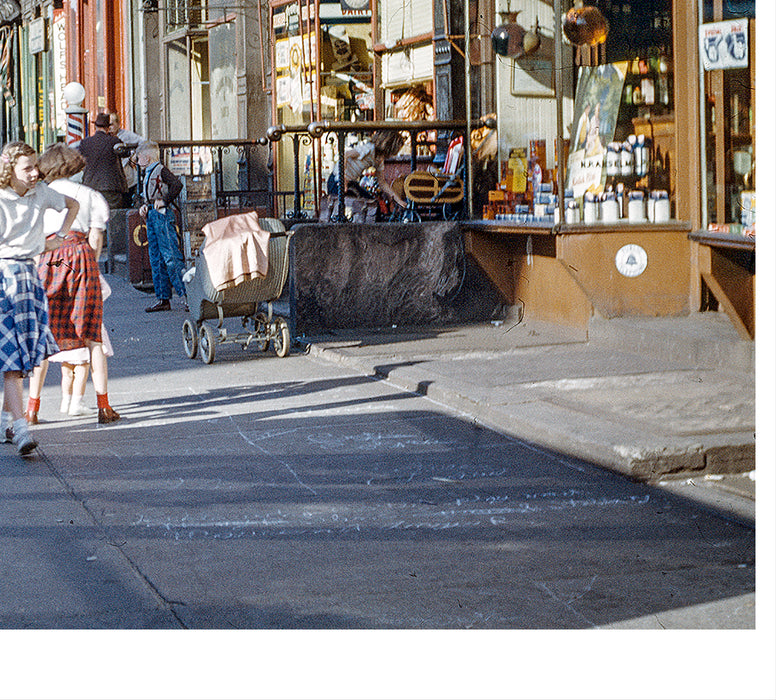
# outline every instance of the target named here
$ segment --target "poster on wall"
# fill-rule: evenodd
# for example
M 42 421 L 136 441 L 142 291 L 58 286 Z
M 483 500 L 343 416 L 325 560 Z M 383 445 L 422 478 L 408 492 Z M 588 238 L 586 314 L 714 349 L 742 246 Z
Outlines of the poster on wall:
M 303 75 L 302 71 L 303 63 L 303 51 L 302 40 L 300 36 L 290 37 L 289 44 L 290 87 L 289 105 L 292 111 L 297 113 L 301 112 L 303 100 Z
M 277 40 L 275 47 L 275 66 L 276 70 L 281 70 L 289 68 L 289 44 L 288 39 Z
M 613 139 L 618 119 L 620 102 L 627 69 L 627 62 L 580 68 L 575 104 L 571 143 L 567 168 L 566 188 L 572 190 L 575 198 L 582 197 L 587 190 L 602 188 L 605 178 L 605 161 L 607 144 Z
M 745 18 L 734 20 L 704 24 L 699 26 L 699 44 L 703 66 L 706 71 L 718 69 L 741 68 L 746 68 L 749 64 L 748 29 L 748 20 Z
M 287 76 L 281 76 L 276 79 L 276 101 L 278 108 L 289 104 L 291 97 L 291 91 L 290 78 Z

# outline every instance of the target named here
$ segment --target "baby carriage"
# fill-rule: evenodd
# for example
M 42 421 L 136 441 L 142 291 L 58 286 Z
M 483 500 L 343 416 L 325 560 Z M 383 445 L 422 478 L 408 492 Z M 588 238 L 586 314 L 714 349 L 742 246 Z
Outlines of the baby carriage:
M 271 345 L 279 357 L 287 357 L 291 346 L 290 330 L 285 318 L 273 315 L 273 304 L 281 295 L 289 272 L 289 246 L 292 233 L 286 231 L 282 223 L 275 219 L 261 219 L 254 213 L 227 217 L 216 222 L 230 225 L 236 220 L 249 222 L 249 228 L 260 228 L 266 244 L 266 276 L 246 274 L 237 277 L 237 282 L 228 286 L 216 284 L 208 263 L 220 270 L 217 259 L 215 267 L 213 256 L 206 251 L 208 244 L 206 225 L 206 242 L 195 259 L 195 266 L 184 275 L 190 316 L 184 320 L 182 330 L 184 349 L 189 358 L 194 359 L 199 355 L 205 364 L 213 363 L 216 344 L 232 342 L 241 344 L 246 350 L 254 340 L 263 352 Z M 223 322 L 228 318 L 241 318 L 241 329 L 235 333 L 229 333 Z M 253 231 L 237 231 L 248 248 L 254 247 Z

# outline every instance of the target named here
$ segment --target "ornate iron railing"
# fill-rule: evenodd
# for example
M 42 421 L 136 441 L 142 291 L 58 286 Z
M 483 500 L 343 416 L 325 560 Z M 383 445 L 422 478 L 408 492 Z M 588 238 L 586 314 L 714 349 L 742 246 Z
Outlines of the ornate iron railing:
M 276 142 L 289 135 L 293 142 L 294 166 L 294 211 L 297 219 L 301 212 L 299 204 L 301 200 L 299 169 L 299 145 L 306 139 L 320 139 L 327 133 L 333 134 L 337 142 L 339 184 L 344 182 L 344 154 L 347 135 L 351 133 L 369 133 L 379 130 L 386 130 L 410 133 L 410 169 L 414 171 L 417 167 L 418 134 L 433 131 L 442 134 L 465 130 L 467 125 L 465 121 L 456 120 L 442 121 L 391 121 L 338 122 L 328 121 L 318 121 L 299 126 L 273 125 L 267 131 L 268 141 Z M 344 189 L 341 184 L 338 191 L 338 218 L 344 221 Z M 473 121 L 471 126 L 475 128 L 486 125 L 494 129 L 496 121 L 489 118 L 481 118 Z M 435 161 L 441 165 L 444 161 L 445 153 L 438 151 Z M 464 167 L 464 192 L 468 192 L 468 178 Z M 447 142 L 447 138 L 438 138 L 438 146 Z M 464 148 L 470 147 L 464 138 Z
M 177 173 L 196 175 L 214 174 L 216 189 L 214 195 L 219 209 L 264 208 L 271 216 L 284 215 L 290 200 L 298 196 L 296 192 L 275 190 L 272 176 L 271 147 L 266 137 L 255 140 L 169 140 L 159 141 L 162 161 Z

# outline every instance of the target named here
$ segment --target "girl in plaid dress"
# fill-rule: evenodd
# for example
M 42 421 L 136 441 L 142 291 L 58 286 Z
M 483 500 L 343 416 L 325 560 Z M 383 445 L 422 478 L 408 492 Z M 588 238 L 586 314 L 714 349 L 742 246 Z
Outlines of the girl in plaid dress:
M 23 405 L 23 378 L 58 349 L 48 325 L 48 307 L 44 290 L 37 273 L 34 258 L 46 249 L 56 250 L 75 219 L 79 206 L 76 201 L 53 190 L 44 183 L 38 183 L 37 153 L 27 143 L 13 142 L 6 145 L 0 154 L 0 360 L 4 381 L 3 405 L 0 435 L 5 442 L 12 440 L 21 456 L 29 454 L 37 445 L 27 426 Z M 43 214 L 46 209 L 68 210 L 58 236 L 47 240 L 43 232 Z
M 77 216 L 59 250 L 43 253 L 38 264 L 38 271 L 48 298 L 51 331 L 61 350 L 66 351 L 88 347 L 94 387 L 97 396 L 98 424 L 114 423 L 121 417 L 109 404 L 107 391 L 108 379 L 107 362 L 102 341 L 102 327 L 103 306 L 98 261 L 109 216 L 108 203 L 99 192 L 68 179 L 85 168 L 85 160 L 76 150 L 59 143 L 50 147 L 40 156 L 40 171 L 51 188 L 78 201 L 80 207 Z M 28 422 L 37 424 L 41 390 L 49 363 L 45 360 L 34 372 L 30 382 L 30 394 L 27 411 Z M 61 214 L 52 213 L 45 216 L 44 230 L 49 233 L 59 230 L 61 223 Z M 77 409 L 81 396 L 73 394 L 69 414 L 78 415 Z

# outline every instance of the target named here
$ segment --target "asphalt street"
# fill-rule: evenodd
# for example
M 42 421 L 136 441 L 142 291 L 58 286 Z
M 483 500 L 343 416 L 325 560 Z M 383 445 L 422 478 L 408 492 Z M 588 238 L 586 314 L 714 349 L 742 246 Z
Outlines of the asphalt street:
M 185 357 L 180 336 L 184 310 L 145 315 L 146 296 L 111 276 L 114 293 L 106 303 L 106 320 L 116 354 L 110 361 L 110 398 L 123 420 L 110 426 L 98 426 L 95 418 L 66 419 L 59 415 L 58 371 L 49 372 L 36 433 L 41 446 L 31 459 L 21 459 L 8 444 L 0 449 L 0 626 L 4 629 L 480 630 L 663 629 L 752 630 L 755 626 L 755 538 L 753 528 L 653 486 L 488 429 L 426 398 L 348 368 L 297 352 L 284 359 L 235 345 L 219 346 L 212 366 Z M 90 384 L 86 405 L 95 405 Z

